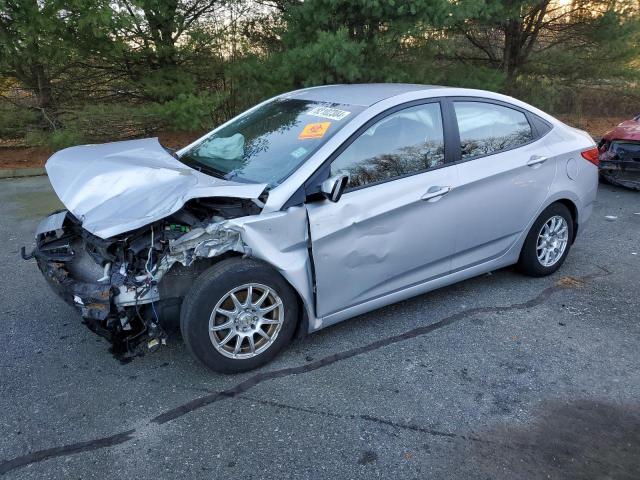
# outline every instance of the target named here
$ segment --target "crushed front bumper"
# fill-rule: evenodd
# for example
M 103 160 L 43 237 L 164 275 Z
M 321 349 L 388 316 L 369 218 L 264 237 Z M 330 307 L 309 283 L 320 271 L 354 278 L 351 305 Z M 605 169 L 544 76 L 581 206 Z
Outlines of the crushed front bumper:
M 55 293 L 59 295 L 65 302 L 74 307 L 78 308 L 83 318 L 89 320 L 101 321 L 107 319 L 111 311 L 111 304 L 112 294 L 110 285 L 83 282 L 73 279 L 65 268 L 65 264 L 62 262 L 50 261 L 42 257 L 37 250 L 33 253 L 36 258 L 38 266 L 44 277 Z
M 624 141 L 614 140 L 610 142 L 603 140 L 600 145 L 600 153 L 599 157 L 600 163 L 599 167 L 603 177 L 611 183 L 633 189 L 640 190 L 640 142 Z
M 159 345 L 166 344 L 166 334 L 148 307 L 149 303 L 157 299 L 157 288 L 152 284 L 143 289 L 127 285 L 125 279 L 118 269 L 107 275 L 104 266 L 97 263 L 91 255 L 84 239 L 78 233 L 79 223 L 64 211 L 51 215 L 43 220 L 36 230 L 36 246 L 30 254 L 22 253 L 25 259 L 35 258 L 44 278 L 55 293 L 67 303 L 77 309 L 82 317 L 84 324 L 91 330 L 109 340 L 112 345 L 110 350 L 120 360 L 127 361 L 134 357 L 156 349 Z

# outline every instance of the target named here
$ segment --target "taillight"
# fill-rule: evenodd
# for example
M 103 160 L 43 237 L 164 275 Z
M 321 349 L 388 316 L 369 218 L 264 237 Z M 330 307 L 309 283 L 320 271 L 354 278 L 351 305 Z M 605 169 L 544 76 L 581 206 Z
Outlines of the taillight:
M 599 166 L 599 152 L 597 147 L 594 147 L 590 149 L 582 152 L 581 153 L 582 157 L 596 166 Z

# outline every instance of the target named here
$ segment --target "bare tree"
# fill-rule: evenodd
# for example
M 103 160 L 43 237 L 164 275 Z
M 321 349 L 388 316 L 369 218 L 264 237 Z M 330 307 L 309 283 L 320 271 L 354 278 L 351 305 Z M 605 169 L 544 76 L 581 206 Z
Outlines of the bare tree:
M 478 60 L 483 59 L 493 68 L 503 71 L 506 77 L 506 90 L 513 90 L 517 77 L 531 60 L 533 54 L 541 52 L 561 43 L 574 44 L 581 40 L 581 28 L 615 4 L 615 0 L 573 0 L 570 4 L 551 0 L 492 0 L 483 5 L 482 10 L 474 12 L 454 24 L 454 31 L 462 34 L 473 48 L 468 52 L 458 52 L 457 57 L 464 60 Z
M 223 5 L 224 0 L 115 0 L 114 8 L 120 17 L 121 21 L 118 25 L 118 34 L 126 41 L 136 46 L 149 67 L 153 69 L 172 68 L 180 63 L 179 50 L 179 44 L 184 40 L 184 36 L 203 19 L 213 13 Z

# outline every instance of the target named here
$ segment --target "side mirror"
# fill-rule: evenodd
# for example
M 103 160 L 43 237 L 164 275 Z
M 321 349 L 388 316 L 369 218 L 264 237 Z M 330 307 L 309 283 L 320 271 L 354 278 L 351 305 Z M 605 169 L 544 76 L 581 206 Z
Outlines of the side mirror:
M 347 186 L 349 178 L 347 174 L 339 174 L 325 180 L 321 185 L 320 190 L 323 196 L 327 199 L 333 202 L 337 202 L 341 197 L 343 193 Z

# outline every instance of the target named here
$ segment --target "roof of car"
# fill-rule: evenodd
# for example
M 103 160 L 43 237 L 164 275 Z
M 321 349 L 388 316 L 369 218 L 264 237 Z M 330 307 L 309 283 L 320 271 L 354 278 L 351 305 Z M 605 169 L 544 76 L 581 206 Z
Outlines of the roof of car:
M 439 86 L 415 84 L 389 83 L 381 83 L 373 84 L 344 84 L 313 87 L 294 91 L 283 95 L 285 97 L 312 101 L 338 103 L 365 106 L 369 106 L 388 98 L 408 92 L 438 88 L 444 88 Z

